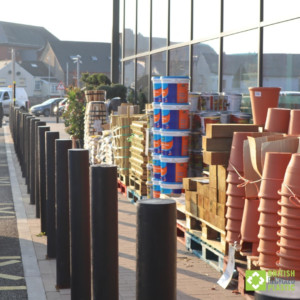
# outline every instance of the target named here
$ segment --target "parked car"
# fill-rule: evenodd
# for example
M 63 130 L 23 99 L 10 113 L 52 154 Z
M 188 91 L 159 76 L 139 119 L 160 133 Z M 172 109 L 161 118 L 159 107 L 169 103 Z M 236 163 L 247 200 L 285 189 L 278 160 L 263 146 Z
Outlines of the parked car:
M 56 105 L 57 102 L 59 102 L 65 98 L 51 98 L 38 105 L 35 105 L 30 108 L 30 112 L 36 116 L 44 115 L 45 117 L 50 116 L 50 114 L 53 114 L 53 110 Z
M 0 90 L 0 102 L 2 103 L 3 111 L 4 115 L 8 116 L 9 115 L 9 111 L 10 105 L 13 101 L 12 88 L 8 87 L 1 87 Z M 27 109 L 29 105 L 28 96 L 24 88 L 18 88 L 17 86 L 16 91 L 16 99 L 15 104 L 16 106 L 22 108 L 20 109 L 26 110 Z
M 65 109 L 67 100 L 68 100 L 68 98 L 64 98 L 64 99 L 60 101 L 58 107 L 56 104 L 53 110 L 53 112 L 56 116 L 57 114 L 57 109 L 60 117 L 63 113 Z

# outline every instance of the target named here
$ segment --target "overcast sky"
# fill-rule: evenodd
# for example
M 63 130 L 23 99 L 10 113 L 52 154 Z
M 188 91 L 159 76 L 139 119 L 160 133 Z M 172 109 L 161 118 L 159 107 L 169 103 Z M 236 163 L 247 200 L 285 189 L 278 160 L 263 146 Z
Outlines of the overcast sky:
M 112 0 L 86 0 L 82 1 L 76 0 L 50 0 L 46 1 L 36 0 L 15 0 L 1 9 L 1 14 L 0 21 L 3 21 L 28 25 L 43 26 L 54 35 L 61 40 L 83 41 L 96 42 L 111 42 L 112 30 Z

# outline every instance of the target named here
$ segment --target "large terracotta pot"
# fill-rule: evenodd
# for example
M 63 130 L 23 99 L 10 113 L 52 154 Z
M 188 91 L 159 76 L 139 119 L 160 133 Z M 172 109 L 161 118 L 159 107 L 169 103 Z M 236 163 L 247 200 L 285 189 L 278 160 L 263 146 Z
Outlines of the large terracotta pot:
M 257 250 L 266 254 L 273 255 L 275 256 L 277 251 L 279 250 L 279 246 L 277 244 L 277 240 L 274 240 L 260 239 L 259 244 L 259 246 Z
M 228 195 L 227 199 L 226 204 L 227 207 L 231 207 L 243 209 L 244 208 L 245 198 L 243 197 L 239 197 Z M 276 212 L 277 214 L 277 211 Z
M 229 171 L 226 179 L 226 182 L 229 183 L 233 184 L 238 185 L 243 183 L 243 181 L 235 171 Z M 239 173 L 242 177 L 244 174 L 242 172 L 240 173 Z
M 278 213 L 281 218 L 280 217 L 280 222 L 282 225 L 296 227 L 300 228 L 300 218 L 287 215 L 288 214 L 284 214 L 280 211 L 278 211 Z
M 287 167 L 284 178 L 281 190 L 281 193 L 289 195 L 291 195 L 291 191 L 296 195 L 300 195 L 300 153 L 293 153 L 290 161 Z
M 273 199 L 279 199 L 280 197 L 278 191 L 281 187 L 285 174 L 288 165 L 291 159 L 291 153 L 272 152 L 268 152 L 266 155 L 262 175 L 262 181 L 260 186 L 260 190 L 258 196 L 262 198 Z
M 285 108 L 279 108 L 275 107 L 277 108 L 268 108 L 265 126 L 265 131 L 283 133 L 288 133 L 290 117 L 290 111 L 292 110 Z
M 280 206 L 277 199 L 272 199 L 260 198 L 260 203 L 258 209 L 259 212 L 262 213 L 260 212 L 268 213 L 277 214 L 277 212 L 280 208 Z
M 242 221 L 241 226 L 241 240 L 244 242 L 257 242 L 258 244 L 258 238 L 257 236 L 259 231 L 259 227 L 258 223 L 259 215 L 258 209 L 259 203 L 259 199 L 246 199 L 244 208 Z
M 278 87 L 251 87 L 249 88 L 251 104 L 253 119 L 253 123 L 257 125 L 261 125 L 264 126 L 265 124 L 268 108 L 274 107 L 278 107 L 280 88 Z
M 276 262 L 278 259 L 277 255 L 272 255 L 261 252 L 259 254 L 259 260 L 258 258 L 259 265 L 261 270 L 271 270 L 278 269 Z
M 229 195 L 237 197 L 245 197 L 245 188 L 243 187 L 238 186 L 234 184 L 228 184 L 227 188 L 226 195 Z
M 288 134 L 291 135 L 300 135 L 300 109 L 295 109 L 291 110 L 289 126 L 288 130 Z
M 237 220 L 241 220 L 242 218 L 243 212 L 243 208 L 227 207 L 227 209 L 226 216 L 224 216 L 228 219 Z
M 265 226 L 278 228 L 278 221 L 280 220 L 280 216 L 276 213 L 270 213 L 260 212 L 258 224 L 261 226 Z

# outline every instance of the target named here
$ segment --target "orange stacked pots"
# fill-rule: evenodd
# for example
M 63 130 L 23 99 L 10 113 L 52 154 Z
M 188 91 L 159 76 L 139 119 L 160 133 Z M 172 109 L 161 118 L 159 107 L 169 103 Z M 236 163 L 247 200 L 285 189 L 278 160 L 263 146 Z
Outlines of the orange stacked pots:
M 240 186 L 243 182 L 239 175 L 243 176 L 243 143 L 247 138 L 247 136 L 251 136 L 253 134 L 250 132 L 235 132 L 233 136 L 229 162 L 228 169 L 227 167 L 228 172 L 227 181 L 228 185 L 226 194 L 227 198 L 226 204 L 227 208 L 226 219 L 227 219 L 226 226 L 226 241 L 232 244 L 240 241 L 240 232 L 244 206 L 245 202 L 245 187 Z
M 267 114 L 265 126 L 265 131 L 283 133 L 288 133 L 290 118 L 290 114 L 291 110 L 286 108 L 269 108 Z
M 291 110 L 289 126 L 288 130 L 288 134 L 291 135 L 300 135 L 300 109 L 295 109 Z
M 278 234 L 281 240 L 278 242 L 279 250 L 277 253 L 279 259 L 276 264 L 281 270 L 295 270 L 297 280 L 300 280 L 300 257 L 299 253 L 300 249 L 300 177 L 300 154 L 298 153 L 293 154 L 286 170 L 280 194 L 281 194 L 281 199 L 279 203 L 281 207 L 280 211 L 278 212 L 281 218 L 279 222 L 280 230 Z
M 259 264 L 262 269 L 277 269 L 276 263 L 277 259 L 276 253 L 279 249 L 277 243 L 278 239 L 277 232 L 280 228 L 278 224 L 280 217 L 277 213 L 280 208 L 278 201 L 280 200 L 280 196 L 277 191 L 280 190 L 286 170 L 288 164 L 291 158 L 291 153 L 268 152 L 266 155 L 262 176 L 262 180 L 259 193 L 258 195 L 260 199 L 258 210 L 260 214 L 258 223 L 260 227 L 258 236 L 259 240 L 259 245 L 258 249 L 259 255 Z

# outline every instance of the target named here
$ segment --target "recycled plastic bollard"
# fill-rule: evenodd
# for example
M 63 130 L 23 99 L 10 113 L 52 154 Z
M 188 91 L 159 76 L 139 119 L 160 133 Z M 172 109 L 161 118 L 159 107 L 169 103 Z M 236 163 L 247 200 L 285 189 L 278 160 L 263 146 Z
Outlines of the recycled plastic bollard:
M 26 118 L 26 138 L 25 136 L 26 142 L 26 162 L 27 160 L 26 169 L 27 187 L 27 191 L 30 195 L 31 190 L 30 171 L 30 166 L 31 160 L 30 162 L 31 153 L 31 149 L 30 130 L 30 124 L 32 123 L 29 121 L 35 118 L 31 115 L 28 115 Z
M 24 170 L 25 184 L 27 185 L 27 189 L 28 191 L 28 186 L 27 169 L 27 163 L 28 165 L 27 156 L 27 148 L 28 144 L 27 135 L 27 117 L 32 115 L 26 113 L 24 114 L 23 115 L 23 142 L 22 140 L 23 146 L 23 160 Z
M 90 207 L 89 184 L 89 151 L 84 149 L 73 149 L 68 151 L 69 165 L 70 216 L 71 238 L 70 242 L 71 246 L 71 300 L 80 299 L 91 299 L 91 264 L 90 241 Z
M 177 245 L 176 238 L 176 203 L 172 200 L 149 199 L 147 200 L 138 201 L 137 218 L 137 246 L 136 285 L 136 299 L 140 300 L 167 299 L 169 300 L 176 299 L 176 249 Z
M 22 176 L 24 179 L 24 165 L 23 148 L 23 131 L 24 129 L 23 124 L 24 126 L 23 120 L 24 114 L 20 111 L 19 118 L 20 116 L 19 127 L 19 159 L 21 170 Z
M 91 210 L 92 238 L 92 287 L 93 299 L 119 299 L 118 286 L 118 203 L 117 180 L 117 166 L 103 164 L 91 166 L 90 171 Z
M 35 153 L 35 168 L 34 172 L 35 180 L 35 194 L 34 196 L 36 208 L 36 218 L 40 218 L 40 212 L 39 193 L 39 187 L 40 189 L 39 180 L 39 159 L 38 142 L 39 144 L 38 135 L 38 130 L 39 126 L 45 126 L 46 124 L 46 122 L 40 121 L 35 123 L 35 148 L 36 146 Z
M 35 204 L 35 166 L 36 158 L 35 153 L 36 148 L 35 131 L 35 127 L 36 123 L 40 121 L 40 119 L 34 118 L 30 120 L 30 132 L 29 130 L 30 137 L 30 148 L 31 150 L 29 154 L 30 156 L 29 172 L 30 182 L 30 204 Z
M 46 207 L 46 174 L 45 169 L 46 165 L 45 160 L 46 162 L 45 155 L 45 135 L 47 131 L 51 131 L 49 126 L 39 126 L 38 129 L 38 146 L 39 158 L 38 162 L 39 166 L 39 202 L 40 210 L 41 228 L 41 232 L 43 232 L 47 234 Z
M 47 258 L 56 258 L 56 238 L 55 215 L 55 140 L 59 138 L 59 132 L 52 132 L 50 131 L 45 133 L 45 138 L 46 160 L 46 219 L 47 244 Z
M 69 185 L 68 162 L 68 150 L 72 148 L 72 140 L 57 139 L 55 143 L 55 170 L 56 202 L 56 285 L 57 289 L 70 288 L 70 235 L 69 212 Z

